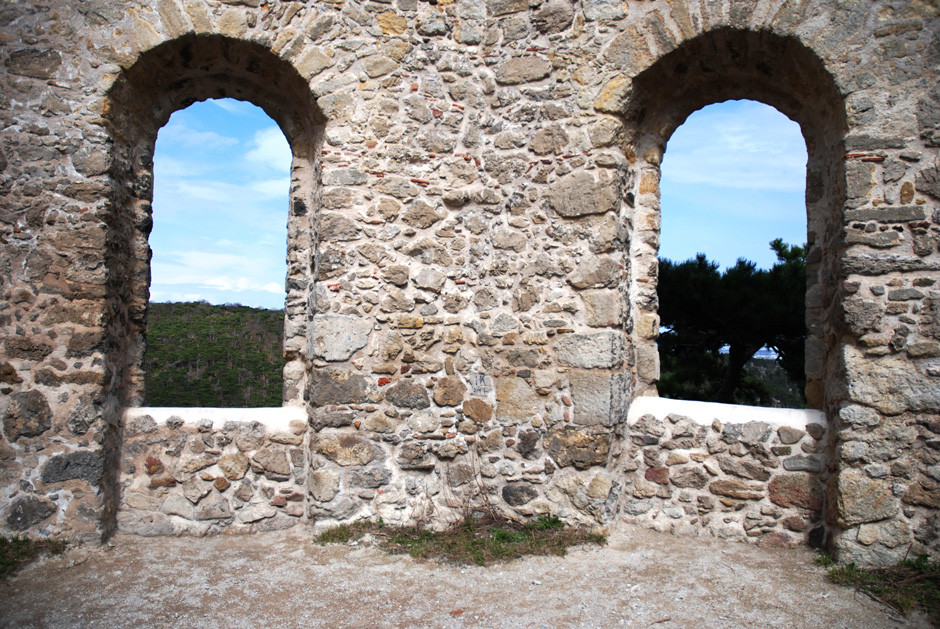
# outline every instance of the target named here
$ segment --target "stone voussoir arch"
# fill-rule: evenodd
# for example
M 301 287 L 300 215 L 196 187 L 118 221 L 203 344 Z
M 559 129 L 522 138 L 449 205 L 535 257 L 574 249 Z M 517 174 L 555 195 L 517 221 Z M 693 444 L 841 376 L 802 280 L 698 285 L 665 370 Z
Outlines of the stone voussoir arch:
M 307 382 L 307 333 L 311 326 L 311 291 L 316 271 L 316 247 L 318 227 L 319 151 L 325 121 L 306 82 L 292 65 L 261 44 L 217 34 L 190 33 L 143 51 L 132 65 L 120 73 L 106 95 L 105 120 L 111 135 L 111 219 L 106 258 L 111 277 L 108 299 L 112 410 L 142 405 L 144 374 L 142 370 L 150 279 L 150 250 L 147 240 L 152 225 L 153 155 L 158 130 L 166 124 L 171 114 L 198 101 L 214 98 L 230 98 L 249 102 L 262 108 L 278 125 L 288 140 L 292 154 L 287 253 L 288 265 L 285 321 L 283 405 L 302 410 Z M 140 533 L 140 524 L 132 509 L 127 513 L 124 491 L 130 481 L 121 478 L 117 465 L 111 465 L 102 484 L 112 496 L 106 502 L 111 527 L 118 526 Z M 122 420 L 115 417 L 107 451 L 116 452 L 126 447 Z M 136 424 L 129 422 L 129 434 L 133 436 Z

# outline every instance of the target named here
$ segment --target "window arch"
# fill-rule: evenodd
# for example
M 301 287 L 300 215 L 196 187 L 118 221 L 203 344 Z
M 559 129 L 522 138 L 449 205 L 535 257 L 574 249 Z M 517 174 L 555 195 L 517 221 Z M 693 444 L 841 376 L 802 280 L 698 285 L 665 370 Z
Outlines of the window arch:
M 804 247 L 807 238 L 805 197 L 806 147 L 798 125 L 771 106 L 748 100 L 734 100 L 707 106 L 691 114 L 670 139 L 663 159 L 661 189 L 662 219 L 658 285 L 661 376 L 657 385 L 660 397 L 794 408 L 804 408 L 805 292 Z
M 819 57 L 796 40 L 765 31 L 756 32 L 725 28 L 699 35 L 657 61 L 633 80 L 631 96 L 622 112 L 632 141 L 629 149 L 635 155 L 634 192 L 627 200 L 632 202 L 636 234 L 630 246 L 631 271 L 630 294 L 632 332 L 636 354 L 635 395 L 652 394 L 660 374 L 655 329 L 647 320 L 656 318 L 660 209 L 660 168 L 667 141 L 691 113 L 707 105 L 734 99 L 750 99 L 772 106 L 800 125 L 808 151 L 806 197 L 808 246 L 806 303 L 807 313 L 806 370 L 808 407 L 821 409 L 826 406 L 827 383 L 838 377 L 837 352 L 831 352 L 829 332 L 838 320 L 836 290 L 839 271 L 836 257 L 842 235 L 840 217 L 845 194 L 842 140 L 846 130 L 843 99 Z
M 120 75 L 108 93 L 105 120 L 113 135 L 110 233 L 106 255 L 110 278 L 108 294 L 111 377 L 107 392 L 116 407 L 141 405 L 144 378 L 142 370 L 150 279 L 150 251 L 147 239 L 152 228 L 153 154 L 158 130 L 166 124 L 171 114 L 198 101 L 214 98 L 232 98 L 258 105 L 277 123 L 291 147 L 292 158 L 288 226 L 288 258 L 284 348 L 285 359 L 283 404 L 302 407 L 306 380 L 305 352 L 315 269 L 316 210 L 317 152 L 322 131 L 321 116 L 306 82 L 291 65 L 260 45 L 219 36 L 192 34 L 164 43 L 142 54 L 136 63 Z

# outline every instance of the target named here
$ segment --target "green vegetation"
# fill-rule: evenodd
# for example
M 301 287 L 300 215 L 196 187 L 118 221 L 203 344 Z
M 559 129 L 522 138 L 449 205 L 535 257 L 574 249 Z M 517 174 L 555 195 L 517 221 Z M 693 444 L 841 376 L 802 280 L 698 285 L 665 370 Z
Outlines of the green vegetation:
M 555 516 L 543 515 L 531 523 L 522 523 L 506 518 L 489 515 L 482 518 L 467 518 L 443 531 L 437 532 L 417 527 L 395 528 L 386 526 L 382 523 L 362 522 L 339 526 L 324 532 L 318 539 L 321 543 L 347 543 L 369 534 L 378 540 L 379 547 L 391 554 L 407 554 L 420 559 L 436 559 L 462 564 L 487 565 L 533 555 L 564 555 L 570 546 L 581 544 L 606 544 L 606 536 L 579 528 L 567 527 Z
M 33 540 L 26 537 L 13 536 L 11 539 L 0 535 L 0 578 L 5 578 L 13 573 L 22 566 L 34 560 L 43 553 L 60 554 L 64 551 L 67 545 L 66 541 L 49 539 L 41 540 Z
M 284 312 L 280 310 L 266 310 L 237 305 L 211 305 L 205 302 L 187 303 L 150 303 L 147 337 L 148 344 L 143 366 L 146 376 L 146 404 L 152 406 L 207 407 L 261 407 L 280 406 L 282 401 L 283 366 L 282 347 Z
M 723 273 L 702 254 L 682 263 L 660 259 L 658 292 L 662 330 L 659 342 L 662 367 L 658 388 L 662 397 L 767 406 L 804 406 L 805 374 L 804 370 L 806 269 L 806 247 L 789 245 L 778 239 L 770 243 L 779 260 L 770 270 L 760 270 L 751 262 L 741 259 Z M 781 378 L 758 365 L 747 366 L 755 354 L 765 345 L 777 353 L 776 363 L 792 383 L 781 386 Z M 790 392 L 794 390 L 800 399 L 794 404 Z
M 927 613 L 935 626 L 940 626 L 940 565 L 932 562 L 924 555 L 912 560 L 907 559 L 892 567 L 864 569 L 851 564 L 831 565 L 832 561 L 821 561 L 817 558 L 817 562 L 828 566 L 829 579 L 834 583 L 856 588 L 905 616 L 912 610 L 921 610 Z

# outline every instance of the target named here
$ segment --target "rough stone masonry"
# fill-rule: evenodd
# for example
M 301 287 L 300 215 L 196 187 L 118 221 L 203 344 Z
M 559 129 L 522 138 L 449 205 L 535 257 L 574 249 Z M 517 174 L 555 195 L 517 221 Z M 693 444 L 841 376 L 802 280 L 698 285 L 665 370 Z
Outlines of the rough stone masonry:
M 609 526 L 624 518 L 666 530 L 779 544 L 828 543 L 847 561 L 882 563 L 940 549 L 940 5 L 934 0 L 111 0 L 10 0 L 0 10 L 0 532 L 79 538 L 105 537 L 118 528 L 151 535 L 323 525 L 363 518 L 441 526 L 482 500 L 522 517 L 551 511 L 570 522 Z M 808 399 L 826 421 L 792 428 L 754 420 L 731 424 L 670 414 L 626 421 L 633 401 L 656 394 L 660 161 L 670 134 L 694 109 L 736 97 L 770 103 L 800 124 L 806 141 L 809 277 L 806 294 Z M 141 362 L 147 318 L 154 141 L 171 113 L 199 100 L 223 96 L 261 105 L 285 133 L 293 153 L 287 249 L 284 403 L 307 421 L 185 421 L 130 412 L 143 403 Z

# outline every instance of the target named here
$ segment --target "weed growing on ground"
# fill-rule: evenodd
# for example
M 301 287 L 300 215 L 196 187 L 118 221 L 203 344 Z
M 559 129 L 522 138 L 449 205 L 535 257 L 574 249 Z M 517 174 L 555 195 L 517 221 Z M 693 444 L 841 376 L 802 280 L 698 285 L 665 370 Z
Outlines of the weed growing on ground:
M 339 526 L 324 532 L 318 538 L 321 543 L 347 543 L 368 534 L 372 535 L 381 549 L 392 554 L 407 554 L 419 559 L 432 559 L 464 564 L 486 565 L 532 555 L 564 555 L 569 547 L 580 544 L 606 544 L 606 536 L 580 528 L 567 527 L 555 516 L 543 515 L 533 522 L 523 523 L 504 517 L 496 517 L 491 514 L 480 518 L 469 517 L 440 532 L 417 527 L 391 528 L 378 523 L 362 522 Z
M 60 540 L 32 540 L 26 537 L 13 536 L 11 539 L 0 535 L 0 578 L 5 578 L 13 573 L 20 567 L 30 562 L 43 553 L 60 554 L 66 549 L 67 542 Z
M 926 612 L 935 626 L 940 626 L 940 564 L 930 562 L 926 556 L 920 556 L 915 559 L 905 559 L 895 566 L 880 568 L 861 568 L 852 563 L 827 567 L 829 576 L 833 583 L 854 587 L 905 616 L 912 610 L 919 609 Z
M 814 560 L 814 564 L 827 568 L 831 567 L 837 563 L 837 561 L 834 555 L 830 553 L 820 553 Z
M 375 527 L 382 528 L 382 522 L 360 521 L 349 524 L 342 524 L 326 530 L 319 535 L 317 540 L 320 544 L 339 543 L 346 543 L 359 539 Z

